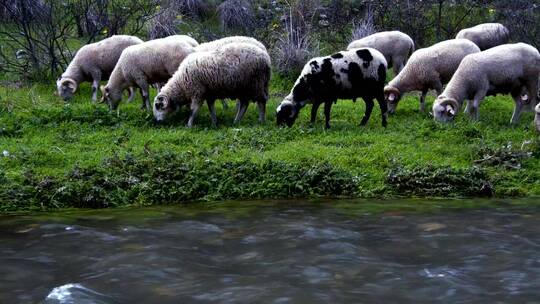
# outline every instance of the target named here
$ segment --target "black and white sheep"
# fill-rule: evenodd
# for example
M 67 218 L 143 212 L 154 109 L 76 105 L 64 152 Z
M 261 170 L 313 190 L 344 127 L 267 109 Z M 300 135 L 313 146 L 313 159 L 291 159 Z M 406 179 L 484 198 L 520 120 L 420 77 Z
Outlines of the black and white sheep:
M 314 58 L 305 65 L 291 92 L 281 103 L 277 109 L 277 122 L 279 126 L 285 124 L 292 126 L 298 115 L 301 108 L 308 103 L 312 103 L 311 123 L 315 122 L 317 111 L 320 104 L 325 103 L 325 127 L 329 128 L 331 105 L 339 99 L 351 99 L 362 98 L 366 104 L 366 112 L 360 124 L 365 125 L 369 119 L 374 105 L 374 98 L 378 101 L 382 116 L 382 125 L 386 127 L 387 123 L 387 106 L 384 100 L 383 91 L 387 70 L 387 62 L 383 55 L 377 50 L 370 48 L 361 48 L 336 53 L 330 56 Z
M 143 41 L 137 37 L 124 35 L 116 35 L 98 42 L 86 45 L 80 48 L 68 66 L 66 70 L 57 81 L 57 87 L 58 95 L 65 100 L 70 100 L 81 82 L 92 81 L 92 100 L 97 102 L 97 93 L 99 86 L 100 80 L 108 80 L 122 53 L 127 47 L 143 43 Z M 131 99 L 134 94 L 130 94 Z
M 481 102 L 486 96 L 500 94 L 511 94 L 515 102 L 515 106 L 511 121 L 515 125 L 519 120 L 522 109 L 527 106 L 531 109 L 536 105 L 538 82 L 540 75 L 540 54 L 535 47 L 522 43 L 498 46 L 482 52 L 469 55 L 465 57 L 444 91 L 437 99 L 433 106 L 434 119 L 444 122 L 452 121 L 462 105 L 464 100 L 468 100 L 465 112 L 469 113 L 473 119 L 478 119 L 478 109 Z
M 467 39 L 473 42 L 483 51 L 499 45 L 507 44 L 509 42 L 510 36 L 509 30 L 503 25 L 499 23 L 483 23 L 470 28 L 463 29 L 456 35 L 456 39 Z
M 388 109 L 389 113 L 394 113 L 403 94 L 412 91 L 421 91 L 420 104 L 420 111 L 424 113 L 425 107 L 425 97 L 429 90 L 434 89 L 439 96 L 442 93 L 443 87 L 452 77 L 464 57 L 470 54 L 480 52 L 480 49 L 471 41 L 464 39 L 453 39 L 438 43 L 430 47 L 426 48 L 420 49 L 413 53 L 404 69 L 392 80 L 388 84 L 384 89 L 385 99 L 388 104 Z
M 265 109 L 268 98 L 268 87 L 271 74 L 271 65 L 270 58 L 267 52 L 256 46 L 246 43 L 231 43 L 211 51 L 203 51 L 192 53 L 183 61 L 178 70 L 162 89 L 155 99 L 153 108 L 154 116 L 157 121 L 165 121 L 183 105 L 191 105 L 191 113 L 188 123 L 188 127 L 192 127 L 196 116 L 202 104 L 206 99 L 209 108 L 213 125 L 217 124 L 214 104 L 216 99 L 232 98 L 240 100 L 240 107 L 235 118 L 235 123 L 239 122 L 245 113 L 250 100 L 257 102 L 259 109 L 259 121 L 265 121 Z
M 177 70 L 182 61 L 190 54 L 196 51 L 192 45 L 194 40 L 190 37 L 182 35 L 177 35 L 153 40 L 137 45 L 126 48 L 122 54 L 106 86 L 102 88 L 103 92 L 103 101 L 108 103 L 112 110 L 116 109 L 122 97 L 122 92 L 129 87 L 135 86 L 140 88 L 143 99 L 142 107 L 151 110 L 149 98 L 149 85 L 154 84 L 158 84 L 167 82 Z
M 399 31 L 387 31 L 385 32 L 379 32 L 368 36 L 350 43 L 347 48 L 349 50 L 360 48 L 365 48 L 367 47 L 376 49 L 383 54 L 388 64 L 388 68 L 394 68 L 394 74 L 397 75 L 404 67 L 409 57 L 413 53 L 415 48 L 413 40 L 406 34 Z

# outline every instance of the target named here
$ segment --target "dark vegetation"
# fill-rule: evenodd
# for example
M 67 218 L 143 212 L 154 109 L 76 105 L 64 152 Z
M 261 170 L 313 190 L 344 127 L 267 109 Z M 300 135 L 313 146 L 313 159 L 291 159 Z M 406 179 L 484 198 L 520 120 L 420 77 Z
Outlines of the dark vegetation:
M 540 196 L 540 145 L 531 126 L 532 115 L 526 113 L 518 127 L 508 126 L 512 105 L 511 98 L 501 96 L 488 98 L 483 106 L 480 122 L 472 122 L 462 115 L 450 126 L 437 125 L 429 116 L 417 112 L 417 96 L 406 96 L 399 112 L 389 118 L 388 129 L 380 128 L 380 115 L 374 115 L 366 128 L 358 126 L 364 110 L 363 102 L 339 101 L 332 112 L 333 130 L 323 130 L 321 120 L 313 127 L 308 126 L 309 111 L 303 111 L 292 130 L 275 127 L 274 109 L 291 87 L 299 71 L 308 59 L 319 54 L 326 55 L 345 48 L 350 41 L 377 31 L 398 29 L 410 34 L 420 48 L 453 37 L 461 28 L 484 22 L 501 22 L 509 27 L 514 41 L 525 41 L 538 47 L 540 40 L 540 6 L 530 1 L 408 1 L 386 0 L 361 1 L 345 0 L 69 0 L 5 0 L 0 3 L 0 170 L 0 211 L 28 210 L 73 207 L 99 208 L 125 205 L 239 199 L 324 197 L 465 196 Z M 266 125 L 257 125 L 254 107 L 249 108 L 245 121 L 239 126 L 231 126 L 233 110 L 218 109 L 219 128 L 211 129 L 208 114 L 203 110 L 200 126 L 192 130 L 185 129 L 183 120 L 164 126 L 155 125 L 149 114 L 141 112 L 134 103 L 122 105 L 119 113 L 108 111 L 105 106 L 89 103 L 89 85 L 83 85 L 72 103 L 65 104 L 53 94 L 55 81 L 80 46 L 116 34 L 135 34 L 147 40 L 174 34 L 188 34 L 202 42 L 229 35 L 251 35 L 264 42 L 271 53 L 274 67 Z

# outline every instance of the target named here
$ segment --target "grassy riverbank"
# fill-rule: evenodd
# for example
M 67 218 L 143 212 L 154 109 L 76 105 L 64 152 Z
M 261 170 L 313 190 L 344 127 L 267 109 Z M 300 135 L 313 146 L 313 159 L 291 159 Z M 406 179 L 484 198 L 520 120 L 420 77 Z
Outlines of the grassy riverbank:
M 309 127 L 309 107 L 303 110 L 295 126 L 286 129 L 275 126 L 274 110 L 285 92 L 273 80 L 272 98 L 267 106 L 268 122 L 264 125 L 258 125 L 256 106 L 251 105 L 245 118 L 239 126 L 233 126 L 234 103 L 225 111 L 218 105 L 219 128 L 211 128 L 207 109 L 202 110 L 193 130 L 184 127 L 185 109 L 177 122 L 169 125 L 155 125 L 150 114 L 139 111 L 140 97 L 133 104 L 122 104 L 118 113 L 110 113 L 104 105 L 94 105 L 89 100 L 89 87 L 85 84 L 73 102 L 66 104 L 53 94 L 54 84 L 20 87 L 6 82 L 0 86 L 0 151 L 6 151 L 0 158 L 0 211 L 28 210 L 73 207 L 106 207 L 133 204 L 169 204 L 191 201 L 332 196 L 359 197 L 430 196 L 444 197 L 475 196 L 527 196 L 540 195 L 540 146 L 532 126 L 533 113 L 525 113 L 518 127 L 508 126 L 513 104 L 508 96 L 489 97 L 480 108 L 480 122 L 472 122 L 462 113 L 452 125 L 441 125 L 434 122 L 429 115 L 419 113 L 417 97 L 411 96 L 402 101 L 396 115 L 390 116 L 388 129 L 381 128 L 379 111 L 376 107 L 367 127 L 358 126 L 364 111 L 364 102 L 340 101 L 332 110 L 332 130 L 323 130 L 322 108 L 319 114 L 319 121 L 313 128 Z

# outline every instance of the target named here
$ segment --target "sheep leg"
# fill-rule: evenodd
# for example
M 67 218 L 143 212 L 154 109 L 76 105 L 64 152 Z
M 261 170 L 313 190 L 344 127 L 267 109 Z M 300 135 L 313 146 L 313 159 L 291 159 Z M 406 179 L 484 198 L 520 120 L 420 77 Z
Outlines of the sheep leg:
M 471 112 L 469 113 L 472 119 L 474 120 L 478 120 L 479 118 L 479 108 L 480 102 L 482 99 L 475 96 L 474 100 L 472 101 L 472 105 Z
M 97 95 L 99 87 L 100 82 L 100 78 L 98 78 L 94 77 L 92 85 L 92 102 L 97 102 Z
M 331 108 L 334 102 L 333 100 L 329 101 L 326 101 L 324 106 L 325 122 L 325 129 L 329 129 L 330 127 L 330 116 Z
M 424 113 L 425 111 L 425 99 L 428 92 L 428 90 L 423 90 L 420 98 L 420 112 Z
M 242 119 L 245 114 L 249 104 L 249 101 L 241 100 L 240 101 L 240 106 L 238 110 L 237 114 L 234 121 L 234 124 L 238 124 Z
M 319 108 L 321 104 L 321 102 L 314 102 L 312 103 L 311 116 L 310 123 L 313 124 L 316 122 L 317 113 Z
M 135 97 L 135 90 L 134 88 L 130 86 L 128 89 L 129 94 L 127 102 L 129 103 L 132 102 Z
M 521 99 L 521 94 L 515 94 L 517 95 L 513 96 L 515 102 L 515 106 L 514 109 L 510 123 L 513 125 L 516 125 L 519 121 L 522 110 L 524 105 L 522 100 Z
M 198 100 L 192 100 L 191 105 L 191 113 L 188 122 L 187 127 L 192 129 L 194 120 L 200 110 L 201 104 Z
M 465 108 L 464 113 L 465 113 L 469 114 L 471 111 L 472 105 L 472 101 L 467 101 L 467 104 Z
M 394 76 L 396 76 L 400 73 L 404 66 L 404 60 L 400 58 L 398 58 L 394 60 Z
M 372 113 L 373 107 L 374 107 L 374 103 L 372 99 L 367 99 L 366 101 L 365 99 L 366 106 L 366 110 L 364 116 L 361 121 L 360 124 L 361 126 L 365 126 L 369 120 Z
M 140 86 L 140 92 L 142 96 L 143 101 L 141 106 L 141 110 L 145 110 L 145 106 L 148 111 L 151 111 L 151 108 L 149 98 L 148 85 L 144 86 Z
M 260 123 L 264 123 L 266 118 L 266 101 L 264 100 L 260 101 L 257 102 L 257 103 L 259 111 L 259 121 Z
M 228 109 L 228 105 L 226 100 L 224 99 L 221 100 L 223 108 L 226 112 Z
M 379 104 L 380 110 L 381 110 L 382 126 L 386 128 L 387 126 L 387 121 L 388 111 L 387 104 L 384 99 L 384 95 L 381 94 L 381 95 L 376 98 Z
M 212 125 L 213 127 L 217 127 L 217 120 L 215 108 L 215 100 L 207 100 L 207 103 L 211 117 Z

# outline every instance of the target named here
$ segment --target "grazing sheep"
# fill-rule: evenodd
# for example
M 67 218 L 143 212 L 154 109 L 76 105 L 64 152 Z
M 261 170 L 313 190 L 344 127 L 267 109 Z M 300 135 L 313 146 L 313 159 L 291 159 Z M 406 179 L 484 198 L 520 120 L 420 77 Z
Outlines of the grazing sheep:
M 307 103 L 312 102 L 311 123 L 315 122 L 318 108 L 321 103 L 325 103 L 325 127 L 330 129 L 330 111 L 333 103 L 340 99 L 355 99 L 360 97 L 366 102 L 366 112 L 360 124 L 365 125 L 369 119 L 374 105 L 373 99 L 377 99 L 381 110 L 382 118 L 382 125 L 386 127 L 387 106 L 383 94 L 383 90 L 387 69 L 387 63 L 384 57 L 379 51 L 369 48 L 362 48 L 339 52 L 330 56 L 314 58 L 305 65 L 291 92 L 281 103 L 277 109 L 277 121 L 278 125 L 286 124 L 292 126 L 298 115 L 301 108 Z
M 189 45 L 195 48 L 195 47 L 199 46 L 199 43 L 193 38 L 189 36 L 185 35 L 172 35 L 161 39 L 170 39 L 179 41 L 181 40 L 188 44 Z
M 271 72 L 271 64 L 269 54 L 260 48 L 251 44 L 243 43 L 235 43 L 226 45 L 216 50 L 196 52 L 188 56 L 180 66 L 178 70 L 155 98 L 153 111 L 156 121 L 163 121 L 167 119 L 183 105 L 191 104 L 191 113 L 188 123 L 188 127 L 192 127 L 195 118 L 204 100 L 206 100 L 211 114 L 212 124 L 216 125 L 217 121 L 214 106 L 215 99 L 231 98 L 240 100 L 240 106 L 235 119 L 235 123 L 239 122 L 245 113 L 250 100 L 257 101 L 259 108 L 259 121 L 265 121 L 265 108 L 268 97 L 268 88 Z
M 383 54 L 388 64 L 388 68 L 394 67 L 394 75 L 398 75 L 405 65 L 409 56 L 414 52 L 414 41 L 406 34 L 399 31 L 389 31 L 387 32 L 379 32 L 352 42 L 348 45 L 347 50 L 367 47 L 376 49 Z
M 499 45 L 502 45 L 508 43 L 510 38 L 509 30 L 503 25 L 498 23 L 487 23 L 483 24 L 479 24 L 479 25 L 461 30 L 456 36 L 457 39 L 467 39 L 473 42 L 483 51 Z
M 425 112 L 425 98 L 428 91 L 432 89 L 436 90 L 438 95 L 442 94 L 443 87 L 452 77 L 464 57 L 470 54 L 480 52 L 480 49 L 471 41 L 464 39 L 454 39 L 452 40 L 444 41 L 427 48 L 420 49 L 413 53 L 405 67 L 384 89 L 385 99 L 388 104 L 388 109 L 389 113 L 395 113 L 397 107 L 402 95 L 410 91 L 421 91 L 420 104 L 420 111 Z
M 151 109 L 149 98 L 149 85 L 154 84 L 158 84 L 167 82 L 177 70 L 182 61 L 190 54 L 195 51 L 191 44 L 188 36 L 177 35 L 150 41 L 137 45 L 126 48 L 120 57 L 117 65 L 113 71 L 107 85 L 102 88 L 103 92 L 103 101 L 108 103 L 112 111 L 116 109 L 121 99 L 123 90 L 131 86 L 136 86 L 140 88 L 143 101 L 141 108 Z
M 225 45 L 232 43 L 239 43 L 239 42 L 251 44 L 260 48 L 266 52 L 267 50 L 265 46 L 259 41 L 254 38 L 245 36 L 231 36 L 200 44 L 196 49 L 196 51 L 212 51 L 217 49 Z M 228 109 L 227 103 L 224 99 L 222 102 L 224 109 Z M 240 108 L 239 103 L 237 103 L 237 112 Z
M 251 44 L 260 48 L 266 52 L 267 50 L 265 46 L 260 42 L 254 38 L 245 36 L 231 36 L 220 39 L 204 43 L 203 43 L 196 47 L 196 51 L 212 51 L 217 49 L 225 45 L 232 43 L 246 43 Z
M 469 100 L 465 112 L 469 113 L 473 119 L 478 119 L 478 109 L 481 102 L 487 95 L 505 94 L 510 93 L 514 99 L 515 106 L 511 121 L 515 125 L 519 120 L 520 115 L 524 106 L 536 105 L 538 86 L 538 81 L 540 74 L 540 54 L 535 47 L 521 43 L 498 46 L 482 52 L 469 55 L 465 57 L 444 91 L 437 99 L 433 106 L 433 113 L 436 120 L 444 122 L 452 120 L 465 100 Z
M 86 81 L 92 81 L 92 100 L 97 102 L 97 91 L 101 80 L 108 80 L 111 73 L 116 65 L 123 50 L 130 46 L 136 45 L 144 42 L 137 37 L 122 35 L 116 35 L 101 41 L 86 45 L 79 49 L 66 70 L 57 81 L 57 85 L 58 95 L 62 97 L 66 101 L 72 98 L 80 83 Z M 129 98 L 133 98 L 132 93 Z

